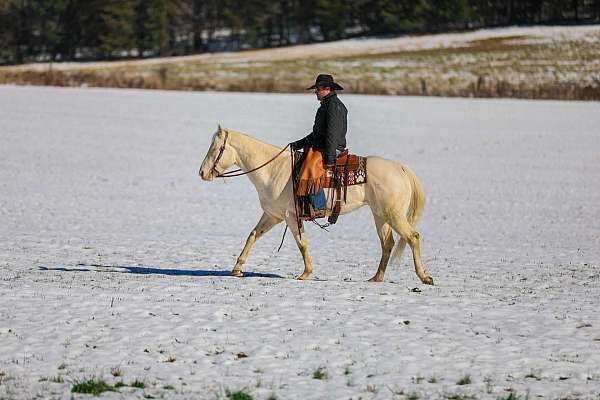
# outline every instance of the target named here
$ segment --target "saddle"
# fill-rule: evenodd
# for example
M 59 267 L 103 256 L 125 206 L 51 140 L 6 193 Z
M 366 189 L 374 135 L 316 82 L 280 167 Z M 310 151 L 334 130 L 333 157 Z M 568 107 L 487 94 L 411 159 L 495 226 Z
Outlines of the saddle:
M 347 192 L 347 186 L 367 183 L 366 158 L 350 153 L 346 150 L 339 155 L 334 165 L 323 167 L 322 150 L 309 148 L 304 152 L 296 151 L 293 155 L 293 177 L 295 200 L 298 217 L 302 220 L 311 220 L 328 216 L 328 224 L 335 224 L 339 216 L 342 201 L 346 202 Z M 316 193 L 322 188 L 328 191 L 330 201 L 325 210 L 315 210 L 310 201 L 308 195 Z

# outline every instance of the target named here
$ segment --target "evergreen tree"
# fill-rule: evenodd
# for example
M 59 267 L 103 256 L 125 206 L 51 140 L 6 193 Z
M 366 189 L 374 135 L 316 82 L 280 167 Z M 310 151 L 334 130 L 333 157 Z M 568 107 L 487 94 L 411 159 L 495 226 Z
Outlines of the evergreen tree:
M 421 30 L 432 31 L 441 31 L 449 28 L 453 29 L 466 27 L 468 23 L 473 17 L 473 11 L 467 0 L 419 0 L 414 19 L 419 22 Z
M 0 63 L 19 63 L 40 60 L 55 60 L 113 58 L 133 55 L 146 56 L 195 53 L 223 49 L 236 49 L 248 45 L 260 47 L 339 39 L 352 34 L 379 35 L 424 32 L 439 32 L 459 29 L 516 24 L 553 23 L 568 21 L 600 21 L 600 0 L 0 0 Z
M 87 7 L 83 7 L 82 0 L 66 0 L 59 16 L 56 32 L 57 38 L 57 42 L 54 48 L 54 53 L 60 55 L 62 59 L 74 59 L 77 55 L 77 49 L 84 43 L 84 26 L 86 26 L 85 15 L 84 11 Z
M 2 49 L 6 49 L 6 57 L 8 62 L 23 63 L 33 52 L 33 34 L 34 30 L 33 25 L 36 18 L 34 11 L 32 2 L 27 0 L 4 0 L 0 5 L 0 10 L 2 13 L 0 20 L 2 23 L 0 27 Z
M 342 38 L 344 33 L 346 13 L 345 4 L 344 0 L 317 0 L 315 6 L 315 14 L 316 22 L 319 27 L 324 40 L 327 41 Z
M 309 0 L 305 1 L 297 0 L 292 5 L 292 10 L 296 17 L 296 21 L 298 36 L 298 41 L 301 43 L 309 43 L 315 41 L 311 29 L 315 16 L 316 0 Z
M 139 57 L 143 57 L 146 52 L 150 52 L 153 55 L 159 55 L 166 44 L 168 39 L 168 22 L 167 9 L 165 0 L 137 0 L 135 19 L 135 39 Z
M 135 20 L 136 0 L 112 0 L 103 3 L 99 10 L 99 18 L 98 47 L 100 51 L 105 57 L 110 58 L 117 56 L 128 55 L 131 50 L 136 48 L 135 31 Z
M 13 44 L 12 33 L 13 35 L 13 28 L 10 22 L 9 14 L 10 6 L 8 0 L 0 0 L 0 63 L 8 63 L 13 61 L 14 52 L 10 50 L 12 50 Z

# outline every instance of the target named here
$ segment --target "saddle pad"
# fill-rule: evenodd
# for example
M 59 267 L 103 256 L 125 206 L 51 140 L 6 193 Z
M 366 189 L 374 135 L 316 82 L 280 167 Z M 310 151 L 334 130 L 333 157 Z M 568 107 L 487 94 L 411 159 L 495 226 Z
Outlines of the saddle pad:
M 366 157 L 362 157 L 357 155 L 351 154 L 346 155 L 342 154 L 337 160 L 335 166 L 329 167 L 326 170 L 323 186 L 325 188 L 332 188 L 336 187 L 336 181 L 341 183 L 343 187 L 345 183 L 349 186 L 359 184 L 367 183 L 367 178 Z M 334 180 L 334 168 L 336 176 Z

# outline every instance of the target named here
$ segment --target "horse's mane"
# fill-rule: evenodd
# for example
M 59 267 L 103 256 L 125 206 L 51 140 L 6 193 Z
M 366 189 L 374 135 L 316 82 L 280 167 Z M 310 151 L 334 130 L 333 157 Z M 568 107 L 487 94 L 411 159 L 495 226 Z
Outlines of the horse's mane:
M 223 129 L 231 134 L 238 135 L 246 139 L 254 142 L 257 144 L 266 145 L 271 147 L 275 150 L 276 149 L 281 149 L 281 147 L 268 143 L 267 143 L 248 134 L 241 132 L 229 129 Z

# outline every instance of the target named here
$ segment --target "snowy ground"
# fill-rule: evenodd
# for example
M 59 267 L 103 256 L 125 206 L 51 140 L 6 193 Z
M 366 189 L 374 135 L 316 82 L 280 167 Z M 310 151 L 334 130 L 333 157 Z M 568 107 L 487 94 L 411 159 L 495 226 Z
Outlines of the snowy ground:
M 247 279 L 226 276 L 260 212 L 255 193 L 247 178 L 208 183 L 200 181 L 196 172 L 218 122 L 280 146 L 308 132 L 317 104 L 311 95 L 274 95 L 13 87 L 0 88 L 0 398 L 70 398 L 72 383 L 92 376 L 109 382 L 143 380 L 146 389 L 125 388 L 102 395 L 108 398 L 137 397 L 215 399 L 229 391 L 243 390 L 257 399 L 381 399 L 508 398 L 511 389 L 519 397 L 600 399 L 600 105 L 596 103 L 527 102 L 357 96 L 342 96 L 350 111 L 349 143 L 355 152 L 400 159 L 413 168 L 424 184 L 428 201 L 419 225 L 424 259 L 437 286 L 421 286 L 406 254 L 401 266 L 390 266 L 383 285 L 363 282 L 375 272 L 380 249 L 368 208 L 343 218 L 327 233 L 308 226 L 315 272 L 311 281 L 301 282 L 291 279 L 302 270 L 301 259 L 290 236 L 279 253 L 275 253 L 284 228 L 280 225 L 258 242 L 246 265 Z M 325 380 L 312 377 L 318 369 L 326 374 Z M 468 375 L 470 384 L 457 384 Z

